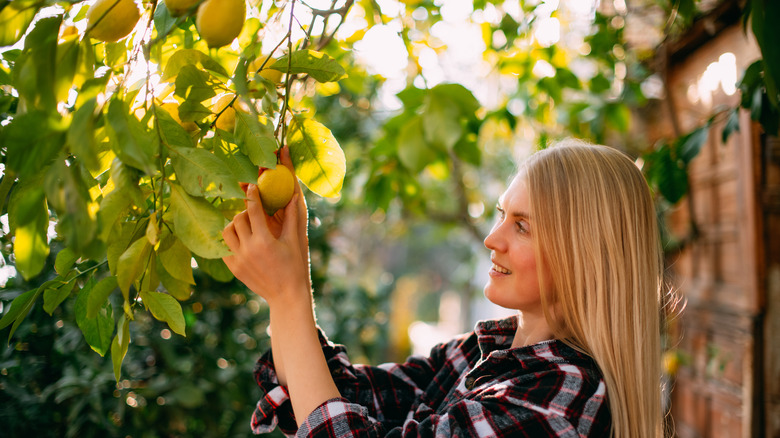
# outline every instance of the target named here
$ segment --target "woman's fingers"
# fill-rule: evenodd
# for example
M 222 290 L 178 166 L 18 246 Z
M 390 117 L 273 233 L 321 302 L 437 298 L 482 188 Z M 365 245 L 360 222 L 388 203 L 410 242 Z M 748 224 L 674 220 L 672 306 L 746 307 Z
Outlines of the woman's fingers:
M 232 221 L 223 229 L 222 233 L 223 239 L 228 247 L 234 252 L 238 249 L 239 245 L 239 240 L 236 232 L 234 223 Z
M 267 215 L 265 213 L 263 209 L 262 202 L 259 195 L 259 191 L 257 186 L 253 184 L 248 187 L 247 194 L 247 201 L 246 203 L 248 216 L 250 221 L 250 224 L 253 230 L 258 230 L 262 229 L 267 233 L 269 228 Z

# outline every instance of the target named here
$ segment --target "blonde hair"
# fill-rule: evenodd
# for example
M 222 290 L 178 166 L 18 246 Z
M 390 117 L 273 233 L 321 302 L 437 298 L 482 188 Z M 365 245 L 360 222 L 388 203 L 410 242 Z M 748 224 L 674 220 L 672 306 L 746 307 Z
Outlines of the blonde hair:
M 532 214 L 537 218 L 535 225 L 537 259 L 545 262 L 551 274 L 550 284 L 541 284 L 545 315 L 556 336 L 594 359 L 604 376 L 612 422 L 613 437 L 663 437 L 660 381 L 661 371 L 660 309 L 662 297 L 663 259 L 655 211 L 649 188 L 641 172 L 625 154 L 613 148 L 570 141 L 564 142 L 533 154 L 520 170 L 529 187 Z

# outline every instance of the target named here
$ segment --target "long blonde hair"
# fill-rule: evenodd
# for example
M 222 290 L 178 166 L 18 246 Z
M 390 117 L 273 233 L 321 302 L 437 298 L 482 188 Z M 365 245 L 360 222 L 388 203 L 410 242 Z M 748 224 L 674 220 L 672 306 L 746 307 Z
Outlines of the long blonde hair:
M 663 261 L 656 217 L 650 190 L 641 172 L 625 154 L 610 147 L 584 144 L 576 141 L 566 141 L 532 155 L 521 171 L 527 179 L 531 200 L 531 210 L 536 219 L 536 258 L 545 262 L 551 274 L 550 284 L 542 284 L 542 298 L 548 321 L 557 337 L 592 357 L 603 373 L 613 425 L 613 436 L 617 438 L 663 437 L 660 382 L 661 370 L 660 312 L 663 280 Z

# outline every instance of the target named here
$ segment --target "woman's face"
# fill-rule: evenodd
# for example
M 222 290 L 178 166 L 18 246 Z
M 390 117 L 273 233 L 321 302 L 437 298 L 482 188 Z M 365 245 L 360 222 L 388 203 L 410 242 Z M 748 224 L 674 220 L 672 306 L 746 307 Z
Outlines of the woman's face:
M 542 315 L 540 292 L 537 264 L 533 243 L 535 238 L 534 231 L 535 218 L 530 216 L 530 200 L 526 182 L 523 175 L 519 173 L 499 200 L 498 209 L 499 216 L 489 235 L 485 239 L 484 244 L 491 252 L 492 266 L 489 273 L 489 279 L 484 288 L 484 294 L 492 302 L 503 307 L 520 310 L 525 314 L 537 312 Z M 549 285 L 549 273 L 544 266 L 541 271 Z

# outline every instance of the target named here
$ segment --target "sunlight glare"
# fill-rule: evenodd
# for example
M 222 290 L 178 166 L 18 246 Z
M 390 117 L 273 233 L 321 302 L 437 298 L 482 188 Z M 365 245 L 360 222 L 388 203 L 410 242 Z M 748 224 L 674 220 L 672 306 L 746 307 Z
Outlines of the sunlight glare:
M 381 25 L 375 26 L 368 30 L 361 41 L 355 43 L 354 48 L 358 62 L 366 67 L 371 74 L 379 74 L 387 78 L 402 76 L 407 66 L 408 53 L 398 32 L 398 26 L 391 25 Z

